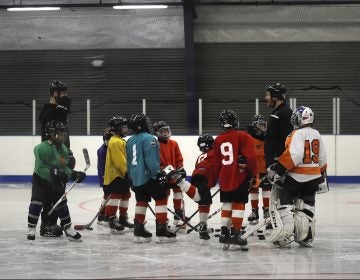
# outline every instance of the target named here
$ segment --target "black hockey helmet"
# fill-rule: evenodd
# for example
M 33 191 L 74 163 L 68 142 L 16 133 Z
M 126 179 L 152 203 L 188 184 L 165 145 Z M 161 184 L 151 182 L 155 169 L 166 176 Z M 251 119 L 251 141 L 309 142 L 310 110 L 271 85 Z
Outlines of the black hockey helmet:
M 197 146 L 199 147 L 200 151 L 204 153 L 211 149 L 213 149 L 212 148 L 214 144 L 214 140 L 213 136 L 212 136 L 208 134 L 203 134 L 198 137 Z
M 66 127 L 62 122 L 55 120 L 53 120 L 46 123 L 45 128 L 45 134 L 48 140 L 49 139 L 54 141 L 57 143 L 62 143 L 65 141 L 66 137 Z
M 239 127 L 238 126 L 238 117 L 236 113 L 232 110 L 231 109 L 227 109 L 222 111 L 219 116 L 219 120 L 221 125 L 224 129 L 235 128 Z
M 49 91 L 51 96 L 53 96 L 54 92 L 62 92 L 67 91 L 68 87 L 67 86 L 64 82 L 56 80 L 54 80 L 49 83 Z
M 118 115 L 116 116 L 115 116 L 110 119 L 108 125 L 109 123 L 110 132 L 118 134 L 122 137 L 124 137 L 126 133 L 123 132 L 123 127 L 126 126 L 127 126 L 128 122 L 127 118 Z
M 134 114 L 130 117 L 128 125 L 131 130 L 136 134 L 137 134 L 141 132 L 147 132 L 152 134 L 152 127 L 150 118 L 148 118 L 145 114 L 141 113 L 137 113 L 139 114 Z
M 280 100 L 285 100 L 286 96 L 286 90 L 284 86 L 282 84 L 278 83 L 274 83 L 274 84 L 267 85 L 265 88 L 266 91 L 269 92 L 271 97 L 274 97 L 279 99 Z

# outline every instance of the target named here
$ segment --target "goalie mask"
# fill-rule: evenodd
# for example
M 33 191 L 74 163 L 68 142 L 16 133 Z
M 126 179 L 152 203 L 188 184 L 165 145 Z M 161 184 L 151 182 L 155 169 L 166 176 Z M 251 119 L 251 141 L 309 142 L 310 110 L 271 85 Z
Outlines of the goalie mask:
M 197 143 L 198 148 L 199 146 L 200 151 L 204 153 L 208 151 L 213 148 L 214 140 L 214 139 L 211 135 L 207 134 L 205 134 L 200 136 L 199 137 Z
M 236 113 L 233 110 L 229 109 L 230 110 L 225 110 L 220 113 L 219 117 L 219 121 L 221 125 L 224 129 L 235 128 L 237 128 L 239 124 L 238 123 L 238 117 Z
M 159 141 L 163 142 L 167 142 L 170 138 L 172 134 L 171 135 L 171 130 L 169 125 L 164 121 L 160 121 L 158 122 L 153 124 L 153 128 L 154 132 L 157 137 Z
M 121 137 L 125 137 L 127 134 L 128 127 L 127 129 L 128 120 L 124 117 L 120 116 L 114 116 L 109 120 L 109 124 L 110 132 L 120 135 Z
M 307 126 L 312 126 L 314 122 L 314 114 L 310 107 L 300 106 L 294 111 L 291 117 L 291 123 L 294 127 L 295 128 L 299 128 Z
M 63 123 L 59 121 L 54 120 L 49 122 L 45 125 L 45 134 L 48 140 L 52 141 L 54 144 L 59 145 L 60 145 L 64 143 L 66 139 L 66 127 Z

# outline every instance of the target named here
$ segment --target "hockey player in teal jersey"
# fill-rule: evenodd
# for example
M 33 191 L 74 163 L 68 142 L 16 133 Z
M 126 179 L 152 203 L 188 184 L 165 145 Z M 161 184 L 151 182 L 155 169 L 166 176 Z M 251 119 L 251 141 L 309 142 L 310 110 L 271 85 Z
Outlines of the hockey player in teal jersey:
M 48 140 L 36 145 L 34 149 L 35 161 L 35 166 L 32 181 L 32 192 L 28 215 L 28 240 L 35 240 L 36 227 L 43 205 L 56 203 L 65 192 L 65 187 L 69 177 L 73 180 L 80 182 L 86 178 L 86 173 L 72 170 L 68 167 L 69 157 L 69 150 L 64 144 L 66 137 L 66 128 L 60 121 L 51 121 L 46 124 L 45 129 Z M 61 224 L 66 236 L 71 240 L 76 241 L 81 241 L 81 235 L 74 230 L 71 226 L 71 220 L 66 198 L 64 199 L 55 210 L 60 218 Z
M 176 234 L 167 230 L 167 189 L 160 186 L 158 179 L 160 168 L 160 155 L 159 144 L 156 138 L 150 134 L 151 123 L 149 118 L 142 113 L 131 115 L 128 126 L 135 134 L 129 138 L 126 144 L 127 167 L 129 178 L 132 182 L 132 189 L 135 193 L 136 201 L 134 225 L 135 223 L 134 236 L 134 241 L 139 243 L 151 241 L 152 233 L 146 230 L 144 225 L 147 207 L 152 197 L 155 201 L 156 229 L 157 242 L 162 243 L 176 241 Z

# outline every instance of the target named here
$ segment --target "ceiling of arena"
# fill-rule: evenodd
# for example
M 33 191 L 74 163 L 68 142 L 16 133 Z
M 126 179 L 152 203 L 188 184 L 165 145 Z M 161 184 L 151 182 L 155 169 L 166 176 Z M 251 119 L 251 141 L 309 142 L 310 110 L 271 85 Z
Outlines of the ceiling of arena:
M 47 5 L 49 6 L 60 5 L 64 5 L 73 6 L 71 5 L 96 6 L 118 4 L 162 4 L 177 5 L 181 5 L 185 2 L 190 3 L 197 5 L 206 4 L 240 4 L 280 4 L 282 3 L 291 4 L 299 3 L 297 4 L 315 3 L 313 2 L 320 3 L 329 4 L 334 3 L 339 4 L 344 3 L 342 4 L 360 3 L 360 0 L 293 0 L 0 0 L 0 7 L 11 6 Z

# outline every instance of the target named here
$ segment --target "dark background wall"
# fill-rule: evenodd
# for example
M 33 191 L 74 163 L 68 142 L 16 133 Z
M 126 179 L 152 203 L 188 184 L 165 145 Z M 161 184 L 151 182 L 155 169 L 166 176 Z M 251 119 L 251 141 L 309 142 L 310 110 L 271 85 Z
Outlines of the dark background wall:
M 69 86 L 69 93 L 73 99 L 72 111 L 69 117 L 70 132 L 74 135 L 83 135 L 87 134 L 86 99 L 91 100 L 90 135 L 101 134 L 109 118 L 117 114 L 126 116 L 142 111 L 142 99 L 146 99 L 146 112 L 153 121 L 164 120 L 170 124 L 174 134 L 190 134 L 188 108 L 198 108 L 187 104 L 186 56 L 189 52 L 184 43 L 184 18 L 182 5 L 177 5 L 160 11 L 116 11 L 111 8 L 67 8 L 58 12 L 38 13 L 12 13 L 0 9 L 0 131 L 0 135 L 32 135 L 32 100 L 36 100 L 36 119 L 43 104 L 49 100 L 48 85 L 52 79 L 64 80 Z M 255 113 L 255 98 L 260 100 L 259 112 L 267 116 L 270 112 L 263 102 L 265 84 L 281 81 L 288 90 L 288 98 L 296 98 L 298 105 L 309 105 L 315 111 L 317 128 L 323 133 L 333 133 L 333 96 L 340 96 L 340 134 L 360 134 L 359 108 L 360 58 L 360 5 L 317 5 L 213 6 L 195 6 L 194 13 L 194 54 L 195 104 L 200 97 L 203 101 L 203 132 L 219 133 L 218 114 L 222 109 L 232 108 L 239 114 L 241 127 L 248 125 Z M 95 60 L 104 60 L 103 67 L 95 67 L 91 64 Z M 37 120 L 36 131 L 38 135 L 40 126 Z M 197 111 L 193 116 L 197 119 Z

